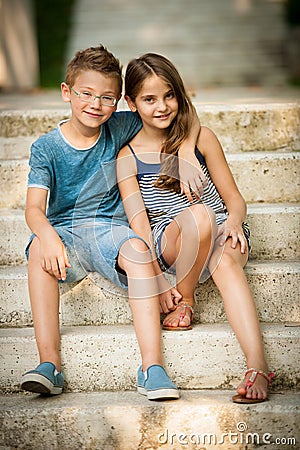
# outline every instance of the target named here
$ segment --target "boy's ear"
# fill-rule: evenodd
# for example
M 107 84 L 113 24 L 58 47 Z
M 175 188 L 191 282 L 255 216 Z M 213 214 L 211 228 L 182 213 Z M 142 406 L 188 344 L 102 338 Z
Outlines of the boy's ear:
M 130 97 L 126 95 L 125 98 L 126 101 L 129 107 L 132 112 L 136 112 L 137 110 L 137 109 L 134 102 L 132 101 Z
M 62 98 L 64 102 L 70 102 L 70 89 L 68 85 L 64 82 L 62 82 L 61 85 L 61 90 Z

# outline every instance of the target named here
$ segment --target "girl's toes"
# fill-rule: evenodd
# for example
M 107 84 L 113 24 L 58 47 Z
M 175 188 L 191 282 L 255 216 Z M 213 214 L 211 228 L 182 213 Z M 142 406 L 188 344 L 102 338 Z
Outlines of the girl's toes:
M 168 315 L 168 318 L 167 316 L 163 322 L 163 324 L 164 326 L 173 327 L 177 326 L 178 322 L 178 320 L 176 321 L 170 317 Z
M 244 382 L 240 384 L 237 389 L 238 394 L 243 395 L 243 397 L 246 393 L 246 382 L 245 384 Z
M 256 391 L 252 389 L 248 389 L 246 393 L 246 398 L 253 399 L 259 398 L 257 397 L 257 393 Z
M 179 321 L 179 326 L 184 327 L 188 326 L 190 325 L 190 321 L 188 317 L 187 317 L 183 318 L 183 319 Z

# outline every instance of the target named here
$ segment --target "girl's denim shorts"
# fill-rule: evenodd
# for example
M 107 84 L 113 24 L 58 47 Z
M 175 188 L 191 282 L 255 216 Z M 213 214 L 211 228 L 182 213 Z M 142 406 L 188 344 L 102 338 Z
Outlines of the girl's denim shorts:
M 117 285 L 123 288 L 127 288 L 127 278 L 125 273 L 119 267 L 117 263 L 117 258 L 121 247 L 128 239 L 137 238 L 143 241 L 128 225 L 111 222 L 98 222 L 82 225 L 78 225 L 71 227 L 54 227 L 60 237 L 66 248 L 72 268 L 67 268 L 67 279 L 63 282 L 72 282 L 79 281 L 86 277 L 90 272 L 97 272 Z M 27 259 L 30 245 L 35 235 L 32 235 L 25 251 Z

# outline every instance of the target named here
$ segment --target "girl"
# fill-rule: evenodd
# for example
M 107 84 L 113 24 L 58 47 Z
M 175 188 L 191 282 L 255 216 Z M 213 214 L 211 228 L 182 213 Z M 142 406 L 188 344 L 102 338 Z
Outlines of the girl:
M 118 182 L 126 213 L 132 229 L 146 241 L 152 251 L 157 282 L 160 290 L 160 310 L 167 315 L 163 322 L 163 328 L 169 330 L 190 330 L 193 317 L 194 293 L 199 277 L 205 280 L 205 273 L 209 271 L 221 294 L 228 319 L 245 355 L 248 369 L 232 400 L 241 403 L 257 403 L 267 399 L 267 390 L 273 374 L 268 374 L 256 309 L 243 269 L 248 259 L 249 243 L 249 228 L 244 222 L 246 215 L 246 205 L 234 181 L 218 139 L 210 129 L 202 126 L 195 151 L 196 156 L 207 178 L 208 183 L 201 197 L 194 195 L 191 201 L 181 192 L 178 177 L 178 148 L 191 130 L 192 120 L 192 104 L 185 90 L 181 77 L 171 62 L 161 55 L 150 53 L 131 61 L 127 68 L 125 78 L 125 97 L 131 110 L 138 112 L 142 120 L 143 127 L 130 143 L 120 151 L 117 162 Z M 171 287 L 162 273 L 167 270 L 176 272 L 176 288 L 182 297 L 173 297 Z

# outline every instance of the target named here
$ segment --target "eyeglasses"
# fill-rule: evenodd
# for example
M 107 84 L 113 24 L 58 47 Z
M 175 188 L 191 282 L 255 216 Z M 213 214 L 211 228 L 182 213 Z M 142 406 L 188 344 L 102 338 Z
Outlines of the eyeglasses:
M 86 103 L 91 103 L 95 101 L 97 99 L 99 99 L 102 106 L 108 106 L 112 107 L 116 105 L 117 101 L 115 97 L 107 95 L 95 95 L 87 91 L 82 92 L 78 92 L 71 87 L 70 89 L 77 95 L 80 100 Z

